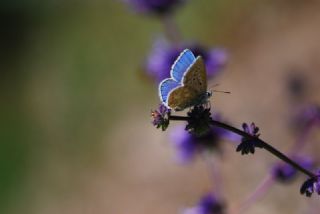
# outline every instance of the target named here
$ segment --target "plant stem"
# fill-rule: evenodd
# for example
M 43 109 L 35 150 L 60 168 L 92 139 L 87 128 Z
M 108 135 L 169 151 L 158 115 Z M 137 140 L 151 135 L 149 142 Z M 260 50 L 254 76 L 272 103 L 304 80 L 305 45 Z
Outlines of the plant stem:
M 260 197 L 264 195 L 269 188 L 273 185 L 274 181 L 273 176 L 269 174 L 270 175 L 267 175 L 253 192 L 245 198 L 245 200 L 234 210 L 237 210 L 237 212 L 232 214 L 241 213 L 242 213 L 258 200 Z
M 170 115 L 169 118 L 169 120 L 182 121 L 187 121 L 189 117 L 184 116 L 180 116 Z
M 179 44 L 181 40 L 181 36 L 177 26 L 173 19 L 174 18 L 170 15 L 166 15 L 162 17 L 162 19 L 164 27 L 164 31 L 166 35 L 166 36 L 170 42 L 174 45 L 179 45 Z
M 223 185 L 222 183 L 223 179 L 221 177 L 221 171 L 219 167 L 220 166 L 221 166 L 220 160 L 210 152 L 209 151 L 205 151 L 203 155 L 204 161 L 207 165 L 208 173 L 210 179 L 212 180 L 213 188 L 212 192 L 216 194 L 215 195 L 218 199 L 222 199 L 222 189 L 221 189 Z
M 235 133 L 239 135 L 256 141 L 259 142 L 262 147 L 268 151 L 293 167 L 298 170 L 305 174 L 311 178 L 313 178 L 317 176 L 312 172 L 304 168 L 292 160 L 275 148 L 269 144 L 264 141 L 245 132 L 239 129 L 224 123 L 214 120 L 211 119 L 210 123 L 211 125 L 219 127 Z M 175 116 L 171 115 L 169 118 L 171 120 L 182 121 L 186 121 L 190 118 L 183 116 Z

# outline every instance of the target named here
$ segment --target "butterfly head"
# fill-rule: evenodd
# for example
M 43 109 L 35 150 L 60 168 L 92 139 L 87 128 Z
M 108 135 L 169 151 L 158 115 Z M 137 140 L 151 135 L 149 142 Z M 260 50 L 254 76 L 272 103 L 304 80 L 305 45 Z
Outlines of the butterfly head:
M 206 93 L 207 99 L 211 97 L 213 93 L 212 91 L 207 91 Z
M 206 92 L 200 95 L 198 99 L 194 104 L 195 105 L 205 105 L 209 103 L 209 100 L 212 95 L 212 91 L 206 91 Z
M 202 94 L 199 96 L 199 100 L 196 102 L 199 104 L 206 104 L 209 100 L 209 99 L 212 95 L 212 91 L 206 91 L 206 92 Z

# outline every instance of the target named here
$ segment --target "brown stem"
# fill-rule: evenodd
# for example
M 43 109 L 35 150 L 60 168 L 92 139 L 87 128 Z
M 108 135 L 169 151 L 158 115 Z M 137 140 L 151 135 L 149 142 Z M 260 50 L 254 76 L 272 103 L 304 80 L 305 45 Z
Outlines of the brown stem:
M 284 154 L 269 144 L 264 141 L 245 132 L 241 130 L 227 124 L 214 120 L 211 119 L 210 124 L 230 131 L 235 133 L 239 135 L 256 141 L 265 149 L 269 152 L 276 156 L 296 169 L 300 171 L 305 174 L 311 178 L 313 178 L 317 176 L 312 172 L 299 165 L 299 164 L 292 160 Z M 189 117 L 181 116 L 175 116 L 171 115 L 169 118 L 170 120 L 183 121 L 187 121 Z

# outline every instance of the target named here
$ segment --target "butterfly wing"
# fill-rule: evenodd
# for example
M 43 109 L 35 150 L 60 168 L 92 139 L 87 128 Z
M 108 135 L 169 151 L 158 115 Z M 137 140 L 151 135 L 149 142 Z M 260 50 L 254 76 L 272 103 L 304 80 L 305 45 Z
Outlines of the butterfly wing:
M 192 105 L 194 101 L 197 97 L 197 91 L 187 86 L 181 86 L 171 91 L 168 96 L 168 100 L 167 105 L 171 108 L 177 111 L 182 110 Z
M 183 85 L 191 88 L 195 90 L 198 94 L 199 95 L 204 94 L 207 90 L 207 79 L 205 65 L 202 57 L 200 56 L 198 56 L 194 62 L 195 63 L 191 64 L 185 73 L 183 77 Z
M 168 79 L 164 79 L 159 85 L 159 91 L 160 101 L 161 99 L 162 103 L 167 104 L 167 98 L 169 93 L 176 88 L 180 86 L 181 86 L 181 84 L 170 78 L 166 78 Z
M 171 69 L 170 73 L 172 78 L 179 83 L 182 82 L 182 79 L 185 73 L 191 64 L 195 62 L 196 59 L 192 52 L 188 49 L 185 49 L 179 56 L 172 66 Z
M 170 72 L 172 78 L 168 78 L 162 81 L 159 86 L 159 95 L 162 102 L 164 104 L 168 107 L 178 111 L 186 108 L 191 106 L 200 104 L 203 100 L 202 98 L 207 89 L 207 80 L 205 66 L 203 60 L 200 56 L 196 58 L 190 50 L 187 49 L 182 52 L 173 65 Z

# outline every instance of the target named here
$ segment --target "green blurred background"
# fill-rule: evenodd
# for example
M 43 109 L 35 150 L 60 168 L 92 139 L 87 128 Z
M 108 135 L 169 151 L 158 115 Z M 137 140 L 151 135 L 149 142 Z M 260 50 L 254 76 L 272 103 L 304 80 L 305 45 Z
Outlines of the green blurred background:
M 204 168 L 201 163 L 185 168 L 174 165 L 172 148 L 166 142 L 166 136 L 150 125 L 149 112 L 158 105 L 157 88 L 141 76 L 141 68 L 155 37 L 163 32 L 163 26 L 156 17 L 149 17 L 136 14 L 119 1 L 105 0 L 85 1 L 37 0 L 23 1 L 1 1 L 0 16 L 1 29 L 0 42 L 0 64 L 1 68 L 0 89 L 0 213 L 178 213 L 180 208 L 192 205 L 209 185 Z M 228 97 L 219 95 L 215 100 L 217 107 L 237 124 L 247 120 L 259 121 L 266 130 L 263 135 L 270 140 L 279 140 L 286 122 L 281 122 L 290 103 L 282 101 L 285 94 L 284 80 L 288 70 L 297 67 L 312 78 L 317 76 L 319 61 L 319 4 L 315 1 L 272 1 L 190 0 L 174 17 L 185 39 L 198 41 L 209 46 L 224 46 L 229 50 L 231 58 L 225 72 L 215 81 L 234 94 Z M 319 101 L 317 93 L 318 78 L 314 78 L 311 86 L 310 100 Z M 271 209 L 275 203 L 269 198 L 264 206 L 269 208 L 269 213 L 283 213 L 279 207 Z M 233 190 L 236 191 L 228 197 L 235 199 L 248 190 Z M 296 194 L 294 200 L 302 201 L 295 188 L 289 193 Z M 282 197 L 288 194 L 290 190 L 284 188 Z M 265 213 L 255 209 L 253 213 Z M 296 213 L 293 207 L 290 213 Z M 265 171 L 260 170 L 261 177 Z

